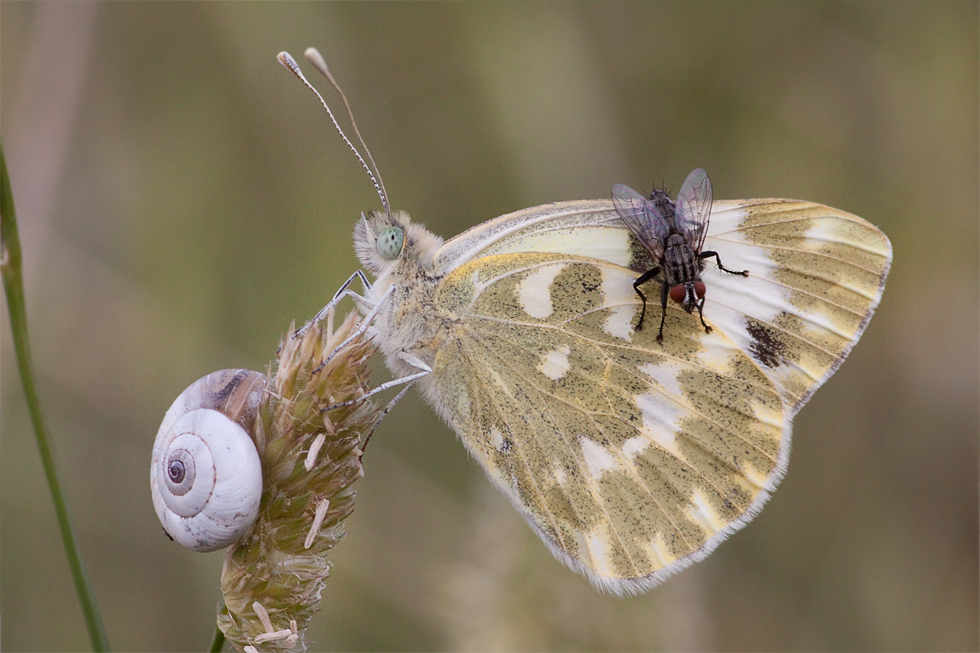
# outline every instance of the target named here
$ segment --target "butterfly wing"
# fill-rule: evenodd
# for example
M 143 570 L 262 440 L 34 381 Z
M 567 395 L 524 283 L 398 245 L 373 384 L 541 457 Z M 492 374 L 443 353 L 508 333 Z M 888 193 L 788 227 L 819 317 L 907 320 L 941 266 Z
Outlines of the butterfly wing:
M 748 278 L 722 274 L 709 265 L 703 278 L 710 289 L 704 319 L 716 328 L 706 335 L 697 317 L 669 304 L 670 327 L 661 347 L 652 333 L 632 330 L 640 305 L 632 287 L 637 272 L 655 267 L 648 249 L 622 221 L 612 201 L 565 202 L 535 207 L 486 222 L 443 244 L 433 255 L 432 289 L 413 289 L 420 277 L 408 270 L 394 279 L 407 293 L 389 312 L 424 321 L 394 337 L 379 325 L 379 340 L 390 364 L 398 351 L 406 351 L 431 364 L 434 373 L 420 383 L 428 399 L 448 421 L 477 460 L 559 558 L 603 588 L 619 593 L 641 592 L 703 556 L 752 518 L 781 478 L 788 456 L 792 416 L 843 361 L 867 324 L 881 295 L 891 258 L 891 245 L 881 232 L 856 216 L 811 203 L 786 200 L 716 201 L 704 244 L 721 253 L 729 267 L 751 270 Z
M 703 277 L 709 291 L 704 312 L 706 319 L 752 357 L 756 365 L 773 381 L 794 415 L 817 389 L 833 374 L 862 334 L 880 300 L 892 258 L 891 242 L 880 230 L 857 216 L 827 206 L 792 200 L 773 199 L 715 202 L 705 247 L 720 252 L 728 268 L 750 270 L 747 278 L 722 273 L 712 266 L 707 266 Z
M 695 252 L 701 252 L 704 240 L 708 230 L 708 225 L 711 212 L 713 192 L 710 180 L 707 174 L 703 169 L 697 168 L 687 176 L 677 196 L 675 220 L 679 229 Z
M 859 217 L 835 208 L 804 201 L 779 199 L 713 201 L 704 238 L 706 248 L 720 253 L 729 269 L 750 271 L 748 278 L 719 272 L 714 266 L 706 266 L 703 277 L 709 288 L 704 313 L 705 321 L 726 333 L 776 384 L 785 402 L 797 411 L 842 362 L 865 329 L 881 297 L 892 258 L 891 242 L 879 229 Z M 592 200 L 553 203 L 509 214 L 475 227 L 444 244 L 437 257 L 449 270 L 483 256 L 524 252 L 564 253 L 600 259 L 642 274 L 658 264 L 631 230 L 624 228 L 611 201 Z
M 576 256 L 536 253 L 486 256 L 459 267 L 443 280 L 436 299 L 437 311 L 457 316 L 460 325 L 434 359 L 437 407 L 485 470 L 562 561 L 589 576 L 595 585 L 620 594 L 641 592 L 706 554 L 753 515 L 783 470 L 788 449 L 789 430 L 777 389 L 741 349 L 720 335 L 706 339 L 696 317 L 676 310 L 677 321 L 661 348 L 653 333 L 632 331 L 640 305 L 632 287 L 634 272 L 620 266 Z
M 626 228 L 608 200 L 578 200 L 541 205 L 501 216 L 473 227 L 443 244 L 434 257 L 437 267 L 441 273 L 447 273 L 460 266 L 481 257 L 518 252 L 553 252 L 597 258 L 628 267 L 637 257 L 652 261 L 648 255 L 637 255 L 648 250 Z
M 655 204 L 629 187 L 621 184 L 617 184 L 612 187 L 611 197 L 613 205 L 623 221 L 634 235 L 651 253 L 655 260 L 662 258 L 664 251 L 664 243 L 669 233 L 670 229 L 667 219 Z

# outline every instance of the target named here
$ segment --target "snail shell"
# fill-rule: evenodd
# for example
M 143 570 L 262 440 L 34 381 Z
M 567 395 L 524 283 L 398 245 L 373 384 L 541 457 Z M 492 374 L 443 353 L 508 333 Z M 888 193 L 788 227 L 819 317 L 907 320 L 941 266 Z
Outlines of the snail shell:
M 151 467 L 151 488 L 155 510 L 166 532 L 183 546 L 202 552 L 213 551 L 232 544 L 249 531 L 257 516 L 262 492 L 261 462 L 251 435 L 257 421 L 258 409 L 266 384 L 266 378 L 262 373 L 246 370 L 222 370 L 205 376 L 187 388 L 167 411 L 154 443 Z

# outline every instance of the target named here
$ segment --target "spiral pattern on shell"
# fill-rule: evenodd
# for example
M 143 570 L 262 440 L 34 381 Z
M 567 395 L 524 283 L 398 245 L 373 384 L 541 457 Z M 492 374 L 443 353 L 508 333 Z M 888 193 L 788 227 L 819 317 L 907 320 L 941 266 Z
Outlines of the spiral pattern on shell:
M 254 433 L 258 408 L 266 385 L 266 376 L 257 372 L 246 370 L 223 370 L 205 376 L 187 388 L 167 411 L 154 444 L 151 467 L 151 488 L 154 506 L 161 523 L 170 537 L 184 546 L 200 552 L 214 551 L 234 543 L 249 531 L 258 513 L 262 492 L 262 471 Z

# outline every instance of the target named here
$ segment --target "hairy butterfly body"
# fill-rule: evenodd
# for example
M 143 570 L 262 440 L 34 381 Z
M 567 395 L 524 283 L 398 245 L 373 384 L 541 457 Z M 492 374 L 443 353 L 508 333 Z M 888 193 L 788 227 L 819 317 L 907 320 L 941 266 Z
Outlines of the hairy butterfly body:
M 720 270 L 747 277 L 748 270 L 738 272 L 725 268 L 717 252 L 702 250 L 709 223 L 712 199 L 712 189 L 710 180 L 704 170 L 698 168 L 690 173 L 681 187 L 676 205 L 663 190 L 654 190 L 648 199 L 627 186 L 619 184 L 613 186 L 612 199 L 617 212 L 635 236 L 652 255 L 657 266 L 643 273 L 633 284 L 634 290 L 641 299 L 643 307 L 635 329 L 641 331 L 645 314 L 646 298 L 638 286 L 662 274 L 661 295 L 661 321 L 657 341 L 662 342 L 668 296 L 690 313 L 696 307 L 706 332 L 712 330 L 703 320 L 703 307 L 706 288 L 701 279 L 705 260 L 713 256 Z

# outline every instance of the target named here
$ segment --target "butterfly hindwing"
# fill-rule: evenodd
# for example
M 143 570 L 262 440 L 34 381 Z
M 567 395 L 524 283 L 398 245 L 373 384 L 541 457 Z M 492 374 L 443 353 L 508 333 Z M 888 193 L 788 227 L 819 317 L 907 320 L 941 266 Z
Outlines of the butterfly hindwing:
M 639 591 L 709 551 L 748 510 L 779 468 L 783 435 L 782 406 L 774 387 L 739 349 L 721 337 L 703 343 L 697 317 L 678 311 L 689 323 L 671 336 L 673 355 L 666 355 L 652 334 L 627 329 L 640 307 L 631 287 L 632 271 L 597 260 L 553 254 L 508 254 L 482 258 L 456 269 L 442 281 L 435 309 L 456 315 L 461 325 L 436 356 L 434 370 L 440 398 L 450 398 L 441 411 L 491 477 L 560 557 L 602 586 L 618 591 Z

